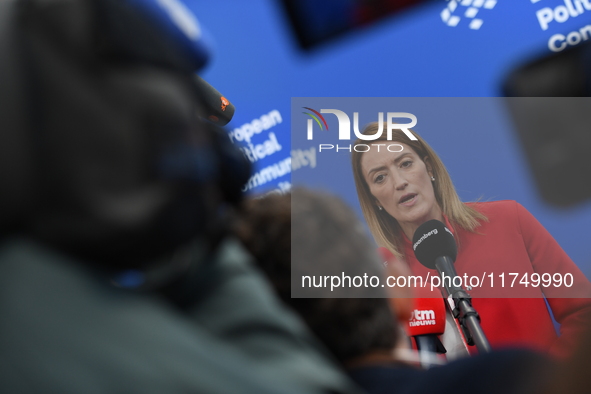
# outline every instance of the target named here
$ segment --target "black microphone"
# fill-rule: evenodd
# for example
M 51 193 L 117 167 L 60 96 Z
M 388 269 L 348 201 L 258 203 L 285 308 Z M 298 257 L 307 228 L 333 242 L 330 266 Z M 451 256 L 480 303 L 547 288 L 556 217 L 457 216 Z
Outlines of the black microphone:
M 196 74 L 194 77 L 194 83 L 201 101 L 206 119 L 219 126 L 224 126 L 231 121 L 235 111 L 234 105 L 217 90 L 202 78 Z
M 480 317 L 471 304 L 470 297 L 462 287 L 462 278 L 458 276 L 455 270 L 454 263 L 457 256 L 457 246 L 452 232 L 441 222 L 437 220 L 431 220 L 422 224 L 415 232 L 413 239 L 413 249 L 419 262 L 429 269 L 436 269 L 440 276 L 442 284 L 447 293 L 448 298 L 453 299 L 452 312 L 454 318 L 458 320 L 460 324 L 467 343 L 471 346 L 475 344 L 480 352 L 491 352 L 491 347 L 480 325 Z
M 454 280 L 457 276 L 454 265 L 455 260 L 457 256 L 457 247 L 454 236 L 451 232 L 441 221 L 435 220 L 431 220 L 422 224 L 415 232 L 413 238 L 413 248 L 416 257 L 422 265 L 430 269 L 437 269 L 448 295 L 454 294 L 455 291 L 461 290 L 461 286 L 454 286 Z

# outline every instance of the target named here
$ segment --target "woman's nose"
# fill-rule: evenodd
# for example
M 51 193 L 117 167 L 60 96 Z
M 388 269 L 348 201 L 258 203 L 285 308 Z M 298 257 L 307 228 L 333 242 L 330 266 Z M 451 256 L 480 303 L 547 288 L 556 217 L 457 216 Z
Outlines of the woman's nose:
M 394 180 L 394 183 L 396 190 L 404 190 L 408 185 L 408 183 L 405 177 L 400 174 L 396 174 L 396 172 L 393 176 Z

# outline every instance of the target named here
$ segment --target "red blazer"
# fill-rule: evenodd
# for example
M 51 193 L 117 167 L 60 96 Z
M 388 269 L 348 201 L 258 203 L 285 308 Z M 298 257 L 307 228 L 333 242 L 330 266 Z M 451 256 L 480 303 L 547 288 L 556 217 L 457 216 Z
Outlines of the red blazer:
M 454 266 L 459 276 L 484 278 L 484 285 L 473 287 L 468 293 L 473 297 L 473 305 L 481 317 L 481 326 L 493 348 L 520 346 L 551 353 L 560 356 L 568 355 L 576 344 L 578 335 L 591 327 L 591 283 L 541 224 L 522 206 L 513 200 L 467 204 L 485 215 L 490 221 L 483 221 L 474 234 L 460 228 L 452 229 L 458 243 L 458 255 Z M 519 284 L 525 273 L 529 280 L 534 273 L 543 274 L 572 274 L 573 286 L 548 287 Z M 405 238 L 404 249 L 406 260 L 413 274 L 426 277 L 437 275 L 437 271 L 426 268 L 415 259 L 410 240 Z M 556 333 L 550 311 L 560 326 L 560 338 Z M 510 273 L 518 273 L 515 283 L 510 287 L 514 277 Z M 499 275 L 504 273 L 504 288 Z M 490 273 L 493 277 L 492 288 Z

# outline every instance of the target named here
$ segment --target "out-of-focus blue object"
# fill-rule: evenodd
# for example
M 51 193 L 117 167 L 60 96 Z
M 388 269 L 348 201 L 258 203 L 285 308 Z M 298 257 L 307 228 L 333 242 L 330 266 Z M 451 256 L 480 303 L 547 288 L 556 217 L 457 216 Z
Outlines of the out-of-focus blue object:
M 195 71 L 197 71 L 205 66 L 210 56 L 212 47 L 212 41 L 210 37 L 200 24 L 194 13 L 180 0 L 124 0 L 130 5 L 136 8 L 140 12 L 144 13 L 147 19 L 154 24 L 156 28 L 180 49 L 189 61 L 194 67 Z

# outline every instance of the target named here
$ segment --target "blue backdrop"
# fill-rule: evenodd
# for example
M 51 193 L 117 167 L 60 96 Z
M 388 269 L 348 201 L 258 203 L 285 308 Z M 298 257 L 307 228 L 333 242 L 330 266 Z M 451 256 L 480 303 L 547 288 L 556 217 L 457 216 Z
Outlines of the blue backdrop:
M 202 76 L 236 105 L 236 115 L 228 127 L 233 139 L 251 154 L 259 178 L 250 183 L 249 192 L 258 193 L 273 189 L 289 189 L 293 176 L 300 183 L 336 191 L 360 212 L 351 184 L 347 153 L 339 157 L 343 164 L 337 180 L 320 171 L 313 172 L 295 145 L 294 173 L 288 165 L 292 152 L 291 137 L 291 98 L 342 97 L 500 97 L 502 81 L 513 68 L 529 60 L 586 41 L 591 34 L 591 0 L 482 0 L 438 1 L 391 16 L 372 26 L 321 46 L 309 52 L 302 52 L 298 47 L 283 10 L 278 2 L 270 0 L 229 0 L 222 2 L 201 2 L 185 0 L 214 39 L 215 54 Z M 591 277 L 591 244 L 586 229 L 591 221 L 591 203 L 585 203 L 567 210 L 559 210 L 545 204 L 539 197 L 509 116 L 501 100 L 433 99 L 402 100 L 384 99 L 384 111 L 416 112 L 419 122 L 416 128 L 435 148 L 447 165 L 462 200 L 516 199 L 533 213 L 552 234 L 587 275 Z M 301 102 L 314 109 L 324 108 L 311 100 L 296 101 L 294 113 L 301 114 Z M 368 121 L 377 120 L 378 109 L 366 111 Z M 401 108 L 404 103 L 411 103 L 412 110 Z M 463 121 L 454 128 L 454 119 Z

